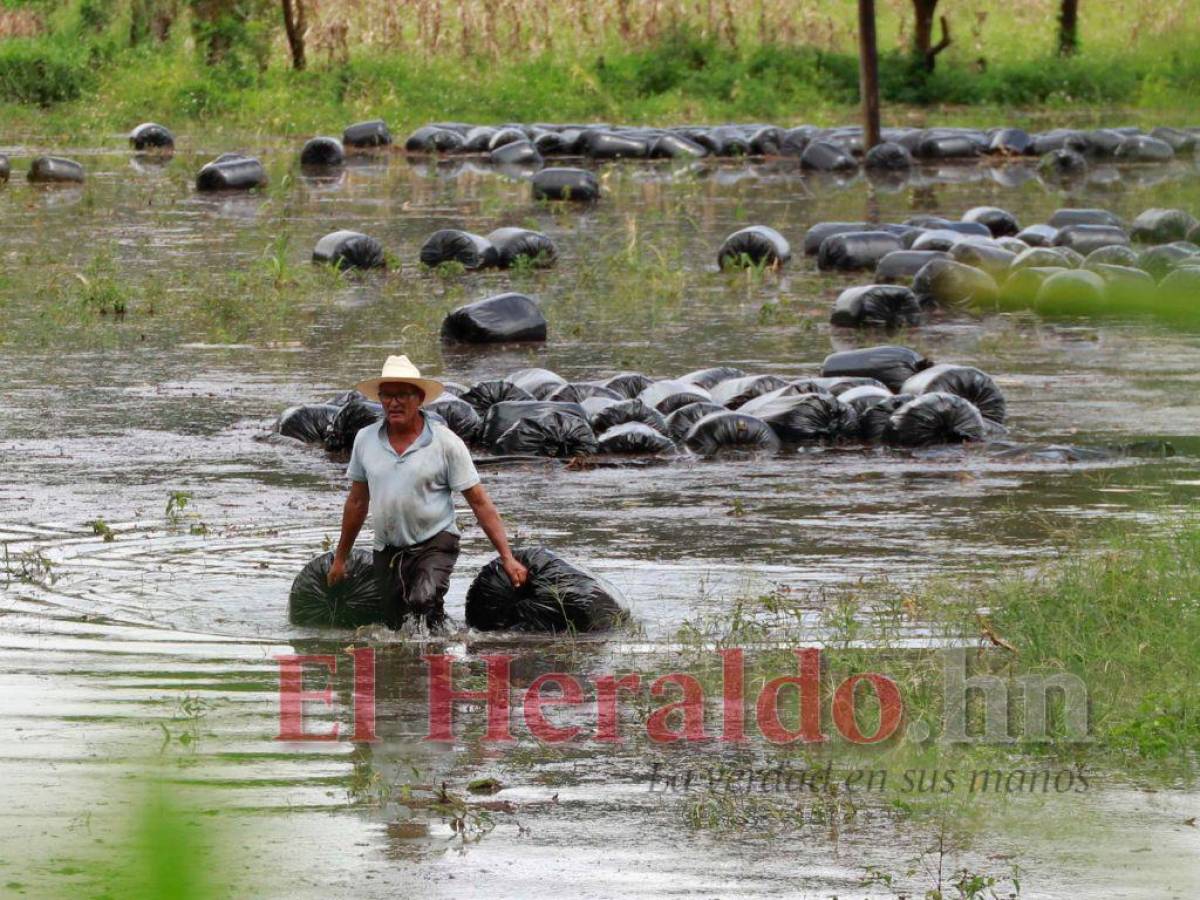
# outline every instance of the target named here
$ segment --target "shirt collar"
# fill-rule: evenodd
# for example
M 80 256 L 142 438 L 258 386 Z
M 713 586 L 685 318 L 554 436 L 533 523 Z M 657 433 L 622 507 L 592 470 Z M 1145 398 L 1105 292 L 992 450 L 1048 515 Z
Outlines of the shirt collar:
M 377 433 L 380 441 L 386 450 L 402 459 L 411 453 L 432 443 L 432 429 L 428 417 L 423 409 L 418 411 L 423 421 L 423 428 L 417 439 L 401 454 L 397 454 L 392 446 L 388 437 L 386 415 L 377 428 Z

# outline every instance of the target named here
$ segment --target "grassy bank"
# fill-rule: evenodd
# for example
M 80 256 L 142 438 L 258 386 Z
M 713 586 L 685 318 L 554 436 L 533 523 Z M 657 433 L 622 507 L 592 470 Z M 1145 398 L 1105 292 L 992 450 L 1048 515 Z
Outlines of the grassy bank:
M 842 122 L 852 115 L 859 87 L 851 4 L 825 2 L 799 14 L 766 0 L 747 10 L 687 4 L 669 16 L 655 4 L 547 5 L 520 14 L 504 5 L 461 3 L 454 11 L 430 0 L 415 4 L 412 16 L 390 23 L 386 6 L 364 2 L 331 5 L 310 28 L 308 71 L 293 72 L 273 5 L 256 18 L 229 26 L 230 48 L 216 65 L 204 60 L 204 32 L 182 14 L 166 40 L 130 46 L 128 13 L 123 5 L 84 2 L 19 4 L 43 9 L 37 34 L 0 41 L 0 120 L 9 131 L 72 135 L 109 134 L 150 118 L 181 128 L 201 122 L 284 135 L 336 132 L 351 120 L 381 115 L 400 133 L 426 121 L 595 120 L 662 124 L 683 121 Z M 1081 52 L 1067 60 L 1053 55 L 1053 3 L 1037 0 L 1014 5 L 982 0 L 946 9 L 955 39 L 930 74 L 908 54 L 911 12 L 905 2 L 880 4 L 882 90 L 889 117 L 963 121 L 1013 120 L 1016 111 L 1038 108 L 1065 113 L 1079 105 L 1121 108 L 1120 119 L 1189 124 L 1200 79 L 1200 62 L 1191 51 L 1199 33 L 1188 2 L 1146 10 L 1127 0 L 1084 11 Z

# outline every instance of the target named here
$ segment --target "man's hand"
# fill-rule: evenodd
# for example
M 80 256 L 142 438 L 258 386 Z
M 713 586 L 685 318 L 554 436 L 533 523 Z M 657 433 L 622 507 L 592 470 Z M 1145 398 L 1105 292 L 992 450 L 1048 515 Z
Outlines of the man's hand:
M 329 587 L 333 587 L 343 580 L 346 576 L 345 560 L 335 556 L 330 567 L 327 577 L 327 583 Z
M 523 564 L 510 555 L 501 559 L 501 564 L 506 574 L 515 588 L 521 588 L 526 582 L 528 578 L 528 570 Z

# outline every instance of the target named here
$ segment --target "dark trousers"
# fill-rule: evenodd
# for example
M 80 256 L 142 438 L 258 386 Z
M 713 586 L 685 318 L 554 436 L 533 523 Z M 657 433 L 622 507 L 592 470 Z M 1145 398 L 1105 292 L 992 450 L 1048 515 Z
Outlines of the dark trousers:
M 444 530 L 423 542 L 405 547 L 388 546 L 374 552 L 373 560 L 375 577 L 378 581 L 386 624 L 393 629 L 398 629 L 409 616 L 423 618 L 429 628 L 440 628 L 445 620 L 443 604 L 449 585 L 450 575 L 459 554 L 460 537 Z

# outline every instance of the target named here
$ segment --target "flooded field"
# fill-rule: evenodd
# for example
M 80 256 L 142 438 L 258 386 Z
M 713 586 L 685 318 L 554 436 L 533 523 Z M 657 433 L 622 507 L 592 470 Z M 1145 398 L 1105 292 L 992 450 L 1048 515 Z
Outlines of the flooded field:
M 521 173 L 393 155 L 356 159 L 334 178 L 305 178 L 294 166 L 296 148 L 250 139 L 240 149 L 261 154 L 273 181 L 262 195 L 202 197 L 190 188 L 199 165 L 232 146 L 194 143 L 161 164 L 107 148 L 51 148 L 88 167 L 83 188 L 32 188 L 18 176 L 0 191 L 0 534 L 6 560 L 0 595 L 0 886 L 35 896 L 93 886 L 120 819 L 157 775 L 176 787 L 198 831 L 219 836 L 221 865 L 210 874 L 224 893 L 310 896 L 418 889 L 431 896 L 920 896 L 937 881 L 936 869 L 996 874 L 1007 887 L 1019 863 L 1022 896 L 1192 896 L 1200 886 L 1196 795 L 1170 776 L 1151 791 L 1108 775 L 1084 796 L 997 800 L 972 842 L 948 843 L 870 803 L 827 795 L 713 819 L 704 796 L 651 791 L 652 767 L 770 766 L 770 749 L 541 744 L 521 729 L 511 746 L 483 742 L 477 714 L 454 742 L 426 742 L 423 654 L 446 653 L 475 666 L 487 651 L 514 653 L 522 687 L 542 672 L 667 672 L 690 661 L 679 640 L 745 613 L 777 638 L 821 645 L 837 632 L 828 612 L 867 586 L 898 596 L 947 575 L 968 586 L 1051 559 L 1067 540 L 1118 520 L 1146 522 L 1195 507 L 1200 334 L 1149 323 L 951 315 L 893 338 L 937 360 L 974 365 L 993 375 L 1007 397 L 1012 441 L 1102 447 L 1166 440 L 1175 453 L 1075 464 L 957 449 L 917 452 L 812 450 L 765 459 L 568 468 L 557 462 L 480 468 L 517 544 L 543 544 L 607 577 L 626 593 L 638 627 L 609 641 L 489 640 L 461 632 L 438 642 L 371 632 L 356 641 L 375 648 L 380 742 L 279 742 L 279 654 L 339 654 L 336 713 L 313 703 L 310 731 L 349 721 L 351 633 L 292 628 L 286 621 L 287 592 L 299 567 L 337 538 L 345 461 L 270 434 L 273 418 L 291 404 L 321 400 L 374 373 L 388 352 L 404 352 L 432 375 L 466 384 L 534 365 L 583 381 L 631 369 L 665 377 L 716 364 L 793 376 L 816 373 L 828 352 L 887 340 L 829 328 L 828 311 L 838 290 L 869 278 L 819 275 L 810 259 L 764 275 L 718 273 L 715 249 L 731 230 L 764 223 L 798 243 L 816 221 L 901 219 L 997 204 L 1032 224 L 1061 206 L 1103 206 L 1128 219 L 1150 206 L 1200 210 L 1196 165 L 1102 168 L 1068 190 L 1041 184 L 1031 165 L 920 168 L 903 184 L 802 176 L 795 163 L 603 166 L 601 204 L 569 210 L 533 204 Z M 445 275 L 420 270 L 416 250 L 439 227 L 485 232 L 504 225 L 534 226 L 556 240 L 561 260 L 551 271 Z M 546 344 L 467 350 L 441 346 L 437 326 L 453 306 L 508 289 L 538 297 L 550 325 Z M 374 235 L 397 260 L 388 273 L 351 277 L 313 270 L 307 259 L 319 237 L 341 227 Z M 465 511 L 463 548 L 446 609 L 460 623 L 469 580 L 493 552 Z M 769 598 L 785 597 L 797 614 L 777 630 Z M 8 147 L 16 173 L 43 145 Z M 468 781 L 496 777 L 498 794 L 469 795 Z

